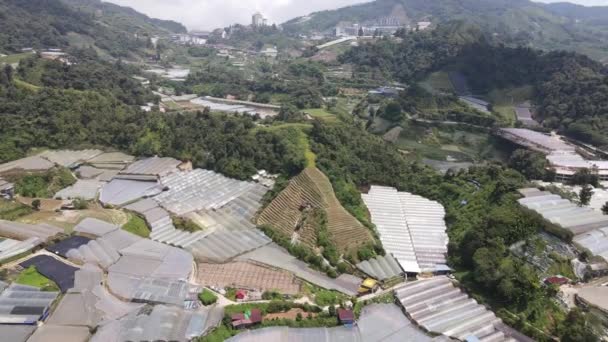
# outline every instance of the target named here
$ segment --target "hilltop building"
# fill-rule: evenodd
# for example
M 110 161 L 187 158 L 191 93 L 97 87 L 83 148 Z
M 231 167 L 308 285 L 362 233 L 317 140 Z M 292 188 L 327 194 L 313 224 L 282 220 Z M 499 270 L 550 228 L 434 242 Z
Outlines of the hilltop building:
M 339 23 L 335 29 L 335 34 L 337 37 L 358 36 L 362 30 L 364 36 L 383 35 L 391 35 L 396 33 L 399 29 L 408 27 L 398 18 L 389 16 L 380 18 L 374 20 L 361 23 L 343 22 Z
M 252 26 L 255 27 L 259 27 L 266 26 L 268 25 L 268 21 L 260 12 L 256 12 L 252 17 Z

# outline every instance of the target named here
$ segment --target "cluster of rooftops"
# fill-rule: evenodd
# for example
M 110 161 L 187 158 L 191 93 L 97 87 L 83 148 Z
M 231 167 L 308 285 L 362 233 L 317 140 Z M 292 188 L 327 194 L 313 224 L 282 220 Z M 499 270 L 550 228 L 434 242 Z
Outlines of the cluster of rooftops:
M 51 151 L 0 167 L 0 173 L 45 171 L 57 165 L 69 168 L 83 181 L 94 181 L 100 183 L 94 196 L 104 204 L 141 215 L 151 229 L 150 238 L 143 238 L 124 231 L 119 226 L 91 218 L 85 219 L 75 227 L 71 237 L 62 236 L 63 230 L 49 225 L 31 225 L 0 220 L 0 234 L 16 242 L 47 246 L 45 253 L 38 252 L 20 264 L 21 269 L 32 266 L 57 284 L 64 295 L 56 309 L 50 310 L 59 293 L 44 294 L 36 310 L 7 310 L 8 317 L 22 317 L 19 325 L 0 325 L 0 332 L 29 336 L 20 340 L 69 341 L 126 341 L 137 340 L 184 341 L 203 334 L 219 324 L 223 316 L 221 307 L 202 307 L 196 296 L 203 288 L 195 283 L 194 262 L 225 263 L 236 259 L 282 268 L 323 287 L 336 289 L 352 295 L 377 290 L 377 284 L 409 274 L 439 274 L 451 271 L 446 264 L 447 238 L 443 207 L 438 203 L 391 188 L 374 186 L 363 198 L 388 254 L 356 264 L 359 270 L 371 278 L 364 281 L 356 277 L 333 280 L 299 263 L 258 230 L 252 222 L 262 198 L 272 184 L 272 175 L 260 171 L 251 182 L 237 181 L 207 170 L 192 169 L 192 165 L 170 158 L 156 157 L 138 160 L 124 154 L 89 151 Z M 499 319 L 461 292 L 448 291 L 453 282 L 439 275 L 440 281 L 425 282 L 423 287 L 402 287 L 395 293 L 399 305 L 373 306 L 356 322 L 351 310 L 339 310 L 339 320 L 351 328 L 325 328 L 309 331 L 310 336 L 347 336 L 354 341 L 377 341 L 382 333 L 370 327 L 387 323 L 386 336 L 381 336 L 383 341 L 399 340 L 400 334 L 417 335 L 420 341 L 487 337 L 494 341 L 509 340 L 513 333 L 504 331 Z M 253 309 L 231 317 L 234 327 L 249 327 L 263 320 L 261 313 Z M 171 220 L 173 215 L 186 217 L 206 229 L 192 233 L 177 230 Z M 299 329 L 273 328 L 257 330 L 262 335 L 277 336 L 286 341 L 302 333 Z M 421 297 L 434 293 L 431 304 L 417 303 L 413 306 L 399 298 Z M 462 303 L 463 315 L 450 315 L 449 304 L 457 300 Z M 451 319 L 440 324 L 426 324 L 430 318 L 445 315 Z M 256 334 L 243 333 L 234 341 L 256 341 Z M 13 242 L 0 242 L 0 254 L 15 248 Z M 17 290 L 32 291 L 12 284 L 5 294 L 16 297 Z M 45 320 L 44 328 L 27 330 L 23 326 Z M 420 315 L 418 307 L 428 307 L 432 315 Z M 441 334 L 442 338 L 429 338 L 425 333 Z M 35 312 L 34 316 L 18 315 L 22 312 Z M 78 192 L 82 189 L 75 185 L 71 191 Z M 478 313 L 480 318 L 471 320 Z

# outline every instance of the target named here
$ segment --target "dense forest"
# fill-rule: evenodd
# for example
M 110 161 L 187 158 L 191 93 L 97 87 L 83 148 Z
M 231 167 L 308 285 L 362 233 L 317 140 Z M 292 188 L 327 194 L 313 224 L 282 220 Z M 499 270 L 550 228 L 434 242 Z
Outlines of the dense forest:
M 23 1 L 19 0 L 1 0 L 0 5 L 0 52 L 7 53 L 19 52 L 22 48 L 66 48 L 70 46 L 81 47 L 92 46 L 114 57 L 126 57 L 142 51 L 147 47 L 149 38 L 152 34 L 171 31 L 184 32 L 185 28 L 181 25 L 176 23 L 151 19 L 132 10 L 109 4 L 104 4 L 100 1 L 36 0 Z
M 608 69 L 600 63 L 580 54 L 560 51 L 544 52 L 524 47 L 514 48 L 491 44 L 477 34 L 474 28 L 463 23 L 451 23 L 432 32 L 410 33 L 402 33 L 403 41 L 399 43 L 387 40 L 372 44 L 367 44 L 351 50 L 340 57 L 342 62 L 354 63 L 360 70 L 375 69 L 402 82 L 412 84 L 420 80 L 431 72 L 443 69 L 458 69 L 466 75 L 470 85 L 475 94 L 486 94 L 495 89 L 501 89 L 530 85 L 534 90 L 534 100 L 537 110 L 537 115 L 545 127 L 558 130 L 577 139 L 604 147 L 608 145 L 608 138 L 605 134 L 608 123 Z
M 158 112 L 144 113 L 135 104 L 152 97 L 150 91 L 130 80 L 130 67 L 102 62 L 84 61 L 73 66 L 33 59 L 24 59 L 16 73 L 9 67 L 5 67 L 0 74 L 0 163 L 21 157 L 31 148 L 43 146 L 53 148 L 85 146 L 100 146 L 113 147 L 140 155 L 170 155 L 182 159 L 192 160 L 196 166 L 213 169 L 237 178 L 247 178 L 260 168 L 266 168 L 270 171 L 292 175 L 299 171 L 305 164 L 304 153 L 297 141 L 297 137 L 284 131 L 256 130 L 254 119 L 248 116 L 220 115 L 200 112 L 167 116 Z M 36 70 L 40 88 L 22 87 L 18 76 L 31 77 L 32 70 Z

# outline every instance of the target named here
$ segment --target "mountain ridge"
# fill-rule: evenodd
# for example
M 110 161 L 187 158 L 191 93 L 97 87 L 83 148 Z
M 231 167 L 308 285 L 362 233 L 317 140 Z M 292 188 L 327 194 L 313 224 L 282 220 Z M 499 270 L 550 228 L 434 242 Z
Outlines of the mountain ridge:
M 345 7 L 334 10 L 315 12 L 308 16 L 290 20 L 283 25 L 287 32 L 302 33 L 317 31 L 328 31 L 334 28 L 341 22 L 363 22 L 389 16 L 397 6 L 402 6 L 410 22 L 402 23 L 412 25 L 419 21 L 429 20 L 435 24 L 455 20 L 465 20 L 483 28 L 487 36 L 496 38 L 501 42 L 512 46 L 521 45 L 547 50 L 566 50 L 582 52 L 601 61 L 608 61 L 608 14 L 606 18 L 606 25 L 598 21 L 597 17 L 602 17 L 601 13 L 608 12 L 608 7 L 589 8 L 584 6 L 557 4 L 541 4 L 526 0 L 463 0 L 459 1 L 441 0 L 430 1 L 420 0 L 377 0 L 372 2 Z M 571 13 L 570 8 L 576 9 L 579 19 Z

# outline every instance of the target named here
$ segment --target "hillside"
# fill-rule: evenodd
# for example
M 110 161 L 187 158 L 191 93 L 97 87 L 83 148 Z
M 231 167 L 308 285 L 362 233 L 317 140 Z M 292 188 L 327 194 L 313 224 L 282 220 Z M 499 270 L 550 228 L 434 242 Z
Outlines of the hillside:
M 288 32 L 330 31 L 341 22 L 363 22 L 389 16 L 398 17 L 403 24 L 413 24 L 419 21 L 428 20 L 435 24 L 453 20 L 464 20 L 482 27 L 487 36 L 507 44 L 522 45 L 549 50 L 562 49 L 581 52 L 600 60 L 608 59 L 608 32 L 602 28 L 601 21 L 593 20 L 589 10 L 576 8 L 590 18 L 583 25 L 576 22 L 577 18 L 563 14 L 559 6 L 551 7 L 525 0 L 464 0 L 460 1 L 440 0 L 433 1 L 417 0 L 377 0 L 370 3 L 342 8 L 337 10 L 318 12 L 304 18 L 297 18 L 283 25 Z
M 334 194 L 332 186 L 329 180 L 322 172 L 315 168 L 307 168 L 290 182 L 288 186 L 263 210 L 257 221 L 258 225 L 271 227 L 285 237 L 296 241 L 310 248 L 315 248 L 320 245 L 319 232 L 326 227 L 330 239 L 340 252 L 356 251 L 357 248 L 373 242 L 371 232 L 344 209 Z
M 100 0 L 30 0 L 26 1 L 14 0 L 0 0 L 0 53 L 7 54 L 17 52 L 24 48 L 40 48 L 94 47 L 102 55 L 108 55 L 114 57 L 130 57 L 143 51 L 149 44 L 149 36 L 156 34 L 186 31 L 182 25 L 174 22 L 151 19 L 131 9 L 101 2 Z

